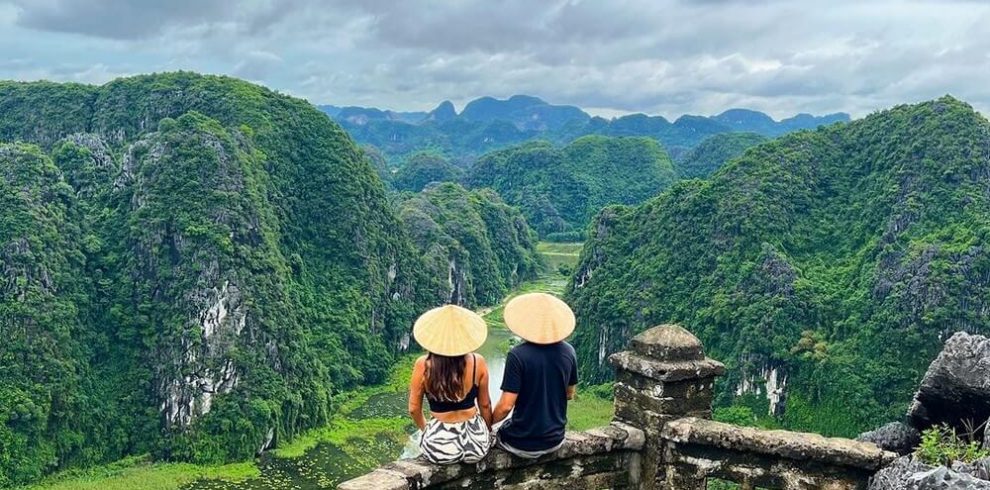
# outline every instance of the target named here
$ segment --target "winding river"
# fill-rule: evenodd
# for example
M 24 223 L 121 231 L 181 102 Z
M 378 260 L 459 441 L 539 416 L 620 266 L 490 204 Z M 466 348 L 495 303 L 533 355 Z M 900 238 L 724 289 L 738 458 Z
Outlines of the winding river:
M 360 427 L 369 426 L 353 437 L 344 436 L 344 441 L 322 440 L 298 457 L 281 457 L 271 454 L 264 454 L 258 462 L 262 476 L 239 482 L 229 482 L 217 480 L 201 480 L 186 486 L 185 490 L 243 490 L 333 488 L 341 482 L 364 473 L 381 464 L 398 458 L 418 455 L 418 433 L 407 414 L 407 389 L 376 393 L 344 415 L 346 424 Z M 497 307 L 481 311 L 490 325 L 488 339 L 479 351 L 486 359 L 489 365 L 491 378 L 489 387 L 493 402 L 498 400 L 507 351 L 516 339 L 501 323 L 501 309 L 505 302 Z M 522 285 L 513 294 L 536 291 L 562 293 L 566 280 L 564 276 L 552 272 L 536 280 Z M 577 255 L 556 253 L 548 262 L 560 262 L 564 254 L 567 262 L 576 262 Z M 382 424 L 380 430 L 376 424 Z

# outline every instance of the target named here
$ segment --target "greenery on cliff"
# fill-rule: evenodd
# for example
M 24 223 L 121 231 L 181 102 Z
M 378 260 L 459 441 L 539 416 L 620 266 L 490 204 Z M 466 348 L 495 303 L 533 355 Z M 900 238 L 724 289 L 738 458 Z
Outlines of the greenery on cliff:
M 52 470 L 149 453 L 155 457 L 211 464 L 249 459 L 266 446 L 284 443 L 305 429 L 325 424 L 334 408 L 330 395 L 346 388 L 383 381 L 416 313 L 439 302 L 434 284 L 425 284 L 422 250 L 436 250 L 428 237 L 409 238 L 377 175 L 389 175 L 381 156 L 359 150 L 337 124 L 307 103 L 233 78 L 176 73 L 119 79 L 102 86 L 0 82 L 0 337 L 0 487 L 30 481 Z M 473 301 L 484 302 L 535 268 L 527 224 L 497 201 L 477 192 L 466 198 L 486 226 L 511 225 L 516 238 L 458 230 L 461 217 L 439 216 L 441 246 L 472 257 L 471 266 L 504 273 L 485 284 L 476 279 Z
M 400 216 L 422 259 L 424 268 L 416 272 L 422 277 L 418 282 L 420 289 L 430 292 L 428 302 L 473 305 L 496 305 L 511 289 L 522 281 L 534 278 L 540 266 L 536 251 L 536 237 L 519 211 L 503 203 L 496 193 L 487 189 L 468 191 L 458 184 L 444 183 L 428 188 L 421 193 L 407 195 L 400 208 Z
M 705 181 L 685 181 L 639 207 L 608 207 L 595 220 L 579 266 L 567 295 L 580 318 L 574 342 L 588 374 L 601 381 L 611 373 L 604 356 L 621 349 L 632 335 L 652 325 L 678 321 L 700 336 L 710 354 L 731 366 L 719 402 L 746 405 L 767 414 L 766 384 L 787 394 L 784 426 L 847 436 L 902 416 L 913 391 L 944 337 L 957 330 L 990 333 L 990 248 L 990 123 L 960 101 L 947 97 L 918 105 L 897 107 L 846 125 L 793 134 L 753 148 Z
M 754 133 L 721 133 L 713 136 L 703 141 L 698 145 L 676 159 L 675 167 L 679 178 L 706 178 L 724 165 L 728 161 L 741 155 L 746 149 L 768 141 L 767 137 Z
M 519 207 L 530 224 L 543 236 L 555 233 L 582 232 L 592 215 L 607 205 L 639 203 L 655 195 L 671 184 L 675 178 L 672 164 L 667 154 L 654 140 L 647 138 L 609 138 L 598 136 L 590 136 L 581 138 L 562 148 L 543 142 L 530 143 L 485 155 L 469 171 L 465 181 L 473 188 L 486 187 L 496 190 L 507 203 Z
M 428 184 L 432 182 L 458 182 L 462 177 L 463 171 L 450 163 L 440 155 L 429 153 L 418 153 L 413 155 L 397 170 L 392 179 L 393 185 L 396 190 L 417 192 L 422 190 Z

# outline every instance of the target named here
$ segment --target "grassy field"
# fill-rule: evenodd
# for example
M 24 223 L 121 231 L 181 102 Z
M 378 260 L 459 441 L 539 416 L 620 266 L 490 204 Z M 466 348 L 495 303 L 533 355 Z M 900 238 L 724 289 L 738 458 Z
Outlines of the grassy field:
M 537 249 L 539 254 L 541 255 L 548 266 L 550 273 L 558 273 L 563 272 L 567 277 L 576 266 L 583 246 L 583 243 L 562 243 L 540 242 Z
M 415 356 L 407 355 L 398 361 L 390 374 L 388 381 L 382 385 L 362 388 L 334 396 L 338 402 L 336 414 L 327 426 L 309 431 L 273 451 L 275 458 L 297 458 L 324 441 L 342 447 L 354 460 L 367 461 L 370 456 L 360 451 L 363 446 L 354 441 L 369 440 L 381 435 L 404 440 L 407 427 L 412 423 L 404 413 L 405 404 L 396 408 L 392 402 L 383 407 L 371 401 L 384 398 L 391 401 L 398 394 L 406 394 Z
M 70 470 L 53 476 L 36 485 L 25 487 L 32 490 L 40 489 L 53 490 L 130 490 L 134 489 L 155 490 L 173 490 L 197 480 L 206 479 L 228 481 L 241 481 L 258 476 L 260 472 L 255 462 L 238 463 L 221 466 L 204 466 L 182 463 L 151 463 L 147 457 L 132 457 L 111 464 L 80 470 Z

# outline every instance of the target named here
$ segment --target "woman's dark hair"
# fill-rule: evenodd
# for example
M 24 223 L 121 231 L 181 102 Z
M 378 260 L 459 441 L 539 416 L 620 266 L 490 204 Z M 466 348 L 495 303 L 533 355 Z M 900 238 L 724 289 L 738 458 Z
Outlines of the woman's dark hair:
M 425 376 L 425 391 L 436 401 L 459 401 L 463 394 L 463 375 L 465 371 L 466 361 L 464 356 L 458 356 L 452 357 L 429 353 L 427 357 Z

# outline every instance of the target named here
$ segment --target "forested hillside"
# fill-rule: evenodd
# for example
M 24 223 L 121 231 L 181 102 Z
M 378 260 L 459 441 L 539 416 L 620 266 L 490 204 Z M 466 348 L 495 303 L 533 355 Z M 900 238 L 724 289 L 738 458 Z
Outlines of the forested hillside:
M 398 169 L 392 177 L 392 184 L 396 190 L 417 192 L 422 190 L 426 185 L 432 182 L 457 182 L 463 178 L 463 170 L 451 164 L 443 157 L 437 154 L 423 152 L 415 154 L 408 159 L 403 166 Z
M 675 166 L 679 178 L 706 178 L 724 165 L 728 161 L 739 156 L 747 149 L 769 140 L 767 137 L 754 133 L 723 133 L 712 136 L 676 159 Z
M 399 220 L 372 165 L 377 155 L 361 152 L 339 126 L 309 104 L 232 78 L 177 73 L 119 79 L 103 86 L 0 82 L 0 337 L 0 486 L 29 481 L 53 469 L 140 454 L 200 462 L 242 460 L 327 420 L 333 409 L 331 394 L 346 387 L 382 381 L 394 355 L 408 343 L 409 324 L 418 311 L 441 302 L 434 284 L 424 284 L 423 275 L 429 268 L 421 253 L 438 247 L 421 234 L 414 243 Z M 505 221 L 518 236 L 514 242 L 475 245 L 476 234 L 437 233 L 438 246 L 474 257 L 476 253 L 493 255 L 478 269 L 507 271 L 464 301 L 485 302 L 534 266 L 528 227 L 516 214 L 479 194 L 468 199 L 487 227 Z
M 402 195 L 400 206 L 400 216 L 424 263 L 424 269 L 417 271 L 421 276 L 419 286 L 431 294 L 431 302 L 482 305 L 498 303 L 511 289 L 522 281 L 536 277 L 539 265 L 536 250 L 536 237 L 518 210 L 503 203 L 496 193 L 487 189 L 468 191 L 458 184 L 444 183 L 430 187 L 420 193 Z
M 720 404 L 738 403 L 766 412 L 768 404 L 785 426 L 846 435 L 901 417 L 921 376 L 947 336 L 956 330 L 990 333 L 990 123 L 963 102 L 947 97 L 918 105 L 897 107 L 846 125 L 795 134 L 753 148 L 706 181 L 686 181 L 639 207 L 609 207 L 598 216 L 567 295 L 580 319 L 574 341 L 588 376 L 601 381 L 610 374 L 606 355 L 621 349 L 632 335 L 650 326 L 666 322 L 680 322 L 702 338 L 710 355 L 730 363 L 730 376 L 721 388 Z
M 507 203 L 519 207 L 530 224 L 543 236 L 564 233 L 581 234 L 591 216 L 606 205 L 639 203 L 657 194 L 672 183 L 675 177 L 672 163 L 666 153 L 654 140 L 647 138 L 609 138 L 589 135 L 561 148 L 547 142 L 534 142 L 484 155 L 469 171 L 465 181 L 473 188 L 487 187 L 496 190 Z

